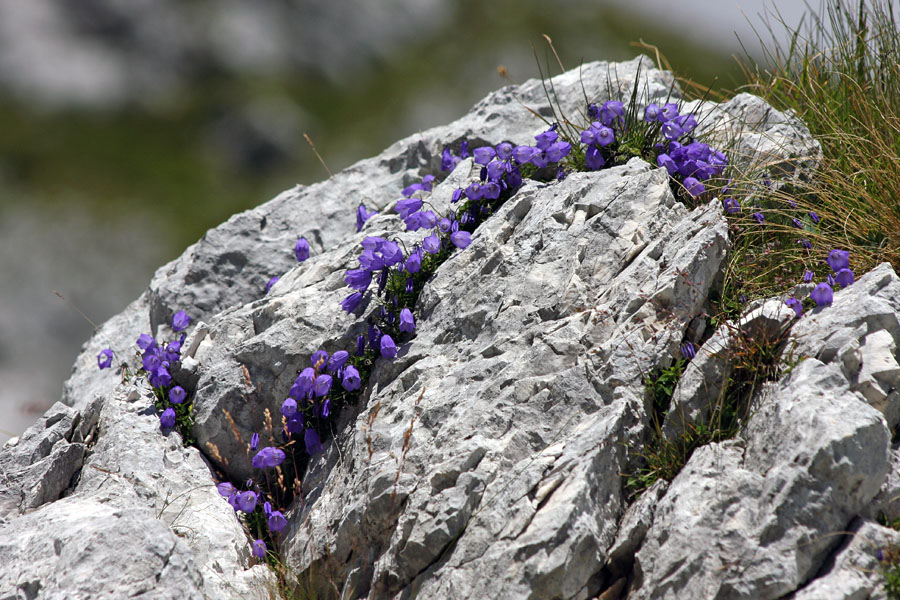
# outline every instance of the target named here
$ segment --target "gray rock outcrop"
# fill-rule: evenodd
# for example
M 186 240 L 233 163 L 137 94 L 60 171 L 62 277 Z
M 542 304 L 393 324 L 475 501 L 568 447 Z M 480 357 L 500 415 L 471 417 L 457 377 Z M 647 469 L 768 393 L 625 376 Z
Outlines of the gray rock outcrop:
M 865 597 L 881 593 L 877 548 L 896 542 L 898 533 L 878 523 L 895 517 L 900 460 L 890 436 L 899 418 L 897 347 L 900 343 L 900 278 L 884 264 L 835 294 L 834 305 L 795 319 L 779 298 L 758 304 L 704 340 L 702 330 L 710 295 L 720 283 L 729 247 L 727 224 L 718 199 L 689 209 L 673 195 L 666 171 L 634 158 L 626 164 L 547 183 L 528 181 L 429 280 L 416 305 L 417 332 L 392 361 L 378 360 L 358 403 L 343 408 L 324 442 L 324 450 L 298 469 L 280 552 L 291 578 L 325 598 L 764 598 Z M 437 170 L 441 147 L 461 141 L 526 143 L 546 126 L 513 100 L 549 112 L 539 81 L 492 93 L 461 120 L 405 139 L 320 184 L 292 190 L 223 224 L 158 271 L 146 293 L 87 342 L 59 403 L 19 440 L 0 452 L 0 598 L 133 596 L 210 598 L 278 596 L 280 576 L 250 556 L 247 534 L 214 484 L 254 476 L 246 445 L 254 432 L 262 433 L 263 445 L 280 442 L 279 408 L 293 380 L 315 350 L 349 349 L 365 323 L 337 306 L 347 292 L 343 279 L 366 235 L 391 236 L 408 244 L 418 239 L 390 209 L 401 188 Z M 644 467 L 641 450 L 653 438 L 653 407 L 644 384 L 649 373 L 671 365 L 683 341 L 703 342 L 675 392 L 664 434 L 671 439 L 703 423 L 709 403 L 727 384 L 732 333 L 764 341 L 785 337 L 781 373 L 751 398 L 752 409 L 735 438 L 699 447 L 671 483 L 660 481 L 635 498 L 622 477 Z M 195 319 L 177 376 L 194 394 L 197 447 L 184 447 L 178 433 L 162 434 L 148 386 L 97 368 L 96 354 L 108 345 L 126 360 L 139 333 L 169 334 L 167 320 L 181 308 Z M 750 95 L 722 104 L 694 103 L 709 131 L 737 133 L 735 153 L 747 160 L 782 158 L 797 168 L 784 177 L 808 177 L 819 151 L 805 127 Z M 626 94 L 640 76 L 644 102 L 678 95 L 671 76 L 638 59 L 620 64 L 592 63 L 580 70 L 586 95 L 596 101 L 606 100 L 608 74 Z M 448 209 L 454 188 L 478 175 L 469 159 L 435 187 L 428 200 L 438 211 Z M 575 115 L 584 99 L 578 71 L 553 79 L 563 110 Z M 359 201 L 380 211 L 359 234 L 355 229 L 354 211 Z M 301 234 L 311 241 L 312 258 L 298 265 L 290 252 Z M 274 273 L 283 275 L 267 296 L 262 287 Z M 100 564 L 113 564 L 114 573 L 92 579 Z

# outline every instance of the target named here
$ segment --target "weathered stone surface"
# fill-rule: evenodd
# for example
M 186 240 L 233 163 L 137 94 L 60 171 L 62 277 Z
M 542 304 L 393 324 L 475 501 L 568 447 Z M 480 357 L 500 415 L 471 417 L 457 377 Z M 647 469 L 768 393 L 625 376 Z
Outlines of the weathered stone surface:
M 99 403 L 94 402 L 83 413 L 59 403 L 50 408 L 40 420 L 31 427 L 19 438 L 10 441 L 0 454 L 0 523 L 24 511 L 55 500 L 69 487 L 75 474 L 81 469 L 85 451 L 85 441 L 93 438 L 99 414 Z
M 778 598 L 793 591 L 813 577 L 852 519 L 876 494 L 889 469 L 888 446 L 890 435 L 880 414 L 853 391 L 837 367 L 809 358 L 798 365 L 785 380 L 767 388 L 740 441 L 714 444 L 698 449 L 671 485 L 659 505 L 645 543 L 636 556 L 640 582 L 629 598 L 719 597 L 724 598 Z
M 139 508 L 127 509 L 85 498 L 69 497 L 44 506 L 0 527 L 0 562 L 5 566 L 0 572 L 0 595 L 4 598 L 34 598 L 113 599 L 143 595 L 149 598 L 201 598 L 201 579 L 187 545 L 147 510 Z
M 794 600 L 888 600 L 883 585 L 882 566 L 879 562 L 877 556 L 879 549 L 886 551 L 891 547 L 900 547 L 900 533 L 863 519 L 856 519 L 847 532 L 847 540 L 829 563 L 824 566 L 817 578 L 793 596 Z
M 688 364 L 673 394 L 670 406 L 661 428 L 661 432 L 664 438 L 671 441 L 692 428 L 708 425 L 709 416 L 725 392 L 725 388 L 734 366 L 735 357 L 747 353 L 746 349 L 755 346 L 779 343 L 783 341 L 795 313 L 779 299 L 770 299 L 750 307 L 735 324 L 730 322 L 718 328 L 714 333 L 696 352 L 696 356 Z
M 900 367 L 896 350 L 900 344 L 900 279 L 885 262 L 863 276 L 847 289 L 838 291 L 831 306 L 815 310 L 803 317 L 793 328 L 789 344 L 795 357 L 812 356 L 824 362 L 837 364 L 850 383 L 851 389 L 860 393 L 873 406 L 883 413 L 889 427 L 894 428 L 900 423 Z
M 643 492 L 628 508 L 621 520 L 615 541 L 608 551 L 609 561 L 617 572 L 627 569 L 622 575 L 626 575 L 631 571 L 633 557 L 644 541 L 647 532 L 652 524 L 657 505 L 668 489 L 668 483 L 660 479 Z
M 212 472 L 196 448 L 184 448 L 176 432 L 163 437 L 147 390 L 122 385 L 110 396 L 96 398 L 83 413 L 58 403 L 14 445 L 0 451 L 0 561 L 5 565 L 0 576 L 0 597 L 120 598 L 140 594 L 162 598 L 176 597 L 205 598 L 237 597 L 266 598 L 276 586 L 270 572 L 263 566 L 251 567 L 247 538 L 231 507 L 217 494 Z M 55 502 L 63 490 L 67 497 Z

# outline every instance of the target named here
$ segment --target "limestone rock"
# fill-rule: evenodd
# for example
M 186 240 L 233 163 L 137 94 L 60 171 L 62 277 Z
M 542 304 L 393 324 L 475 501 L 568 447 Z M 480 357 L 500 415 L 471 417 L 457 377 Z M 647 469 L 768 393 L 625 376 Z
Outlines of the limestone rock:
M 888 445 L 890 435 L 880 414 L 855 393 L 837 368 L 810 357 L 794 369 L 786 379 L 768 388 L 740 441 L 708 445 L 697 450 L 673 482 L 659 505 L 645 543 L 636 556 L 640 582 L 629 598 L 721 597 L 726 598 L 778 598 L 798 588 L 815 575 L 830 551 L 837 545 L 853 517 L 874 497 L 889 470 Z
M 878 551 L 887 552 L 890 547 L 900 547 L 900 533 L 865 520 L 857 519 L 847 533 L 845 542 L 833 558 L 810 584 L 800 590 L 792 597 L 796 600 L 845 600 L 860 599 L 887 600 L 883 585 L 882 566 L 878 559 Z

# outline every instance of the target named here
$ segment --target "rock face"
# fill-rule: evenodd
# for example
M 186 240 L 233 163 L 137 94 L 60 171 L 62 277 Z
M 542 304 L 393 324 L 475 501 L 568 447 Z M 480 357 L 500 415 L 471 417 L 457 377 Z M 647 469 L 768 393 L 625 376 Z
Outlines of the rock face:
M 704 310 L 721 277 L 729 247 L 727 224 L 717 200 L 688 209 L 673 196 L 666 171 L 634 158 L 627 164 L 550 183 L 526 182 L 429 281 L 416 306 L 417 332 L 392 361 L 379 360 L 358 403 L 344 408 L 319 453 L 299 470 L 280 555 L 300 588 L 342 598 L 782 598 L 867 597 L 881 592 L 876 548 L 895 542 L 898 534 L 876 521 L 896 518 L 900 452 L 891 449 L 891 431 L 900 419 L 900 278 L 884 264 L 835 295 L 834 305 L 795 319 L 778 298 L 760 304 L 704 341 L 675 392 L 664 434 L 671 439 L 700 423 L 728 377 L 727 352 L 735 331 L 765 339 L 785 333 L 782 374 L 753 397 L 751 414 L 735 439 L 699 447 L 671 483 L 659 481 L 637 498 L 627 492 L 623 475 L 642 468 L 641 449 L 651 438 L 653 406 L 643 383 L 651 371 L 670 366 L 683 341 L 703 342 Z M 280 442 L 275 418 L 292 382 L 314 351 L 350 348 L 366 324 L 337 306 L 347 293 L 343 278 L 366 235 L 417 241 L 390 207 L 401 188 L 438 169 L 441 148 L 461 141 L 526 143 L 546 126 L 512 100 L 549 112 L 539 81 L 489 95 L 460 121 L 410 137 L 318 185 L 296 189 L 226 222 L 158 271 L 145 294 L 99 330 L 77 361 L 60 404 L 0 455 L 0 598 L 81 597 L 276 597 L 279 577 L 249 555 L 249 538 L 214 484 L 254 476 L 246 445 L 254 432 L 263 432 L 263 445 Z M 179 381 L 194 393 L 197 447 L 183 447 L 179 434 L 162 435 L 148 386 L 96 368 L 96 354 L 109 344 L 124 358 L 143 331 L 166 336 L 169 316 L 183 308 L 198 322 L 185 343 Z M 695 103 L 705 128 L 736 140 L 735 154 L 750 160 L 790 159 L 790 177 L 808 177 L 819 150 L 803 126 L 750 95 L 723 104 Z M 608 75 L 614 74 L 612 93 L 627 96 L 638 76 L 645 100 L 664 101 L 674 87 L 672 77 L 637 60 L 615 65 L 591 63 L 580 72 L 589 99 L 606 101 Z M 469 159 L 435 187 L 428 201 L 440 212 L 450 207 L 452 191 L 479 175 Z M 575 115 L 584 97 L 576 71 L 553 79 L 564 111 Z M 380 212 L 357 234 L 353 212 L 360 201 Z M 290 251 L 301 234 L 311 241 L 312 258 L 298 265 Z M 264 296 L 267 277 L 280 273 L 282 279 Z M 114 565 L 110 575 L 96 578 L 101 565 Z

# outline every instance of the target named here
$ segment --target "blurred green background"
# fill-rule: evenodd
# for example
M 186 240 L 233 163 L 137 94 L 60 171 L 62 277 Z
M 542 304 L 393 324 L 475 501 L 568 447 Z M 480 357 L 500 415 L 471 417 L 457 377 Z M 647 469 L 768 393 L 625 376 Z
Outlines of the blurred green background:
M 716 17 L 703 2 L 608 1 L 414 0 L 324 2 L 317 0 L 210 1 L 0 0 L 0 247 L 3 253 L 0 295 L 0 444 L 57 399 L 79 346 L 93 329 L 73 308 L 77 307 L 98 323 L 119 311 L 145 288 L 155 268 L 178 255 L 205 232 L 238 211 L 263 203 L 287 187 L 321 180 L 327 175 L 302 136 L 307 133 L 333 172 L 376 153 L 403 136 L 457 118 L 486 93 L 508 83 L 497 74 L 501 64 L 517 82 L 539 75 L 532 44 L 540 61 L 558 69 L 541 34 L 549 35 L 567 69 L 584 61 L 629 59 L 642 51 L 629 44 L 642 40 L 659 48 L 680 75 L 711 87 L 733 89 L 741 83 L 737 46 L 721 33 L 748 26 L 737 5 Z M 749 11 L 762 10 L 761 2 L 742 2 Z

